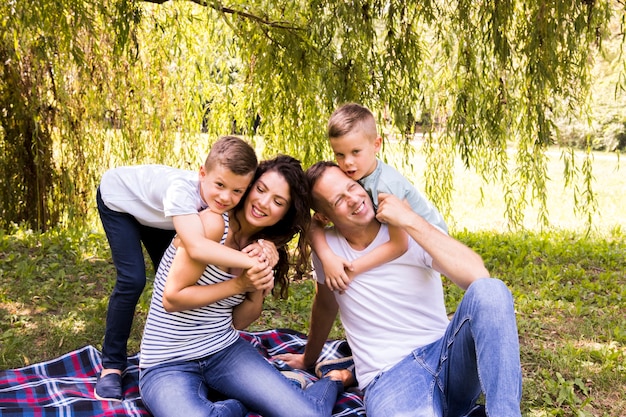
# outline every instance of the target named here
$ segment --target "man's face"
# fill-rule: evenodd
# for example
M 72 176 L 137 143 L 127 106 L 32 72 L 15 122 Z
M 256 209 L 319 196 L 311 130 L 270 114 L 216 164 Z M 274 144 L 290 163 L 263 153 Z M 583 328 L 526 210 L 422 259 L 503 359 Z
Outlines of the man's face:
M 362 226 L 366 225 L 373 221 L 375 214 L 372 202 L 369 196 L 362 186 L 348 176 L 337 167 L 330 167 L 325 170 L 323 174 L 315 184 L 313 191 L 314 196 L 320 203 L 320 211 L 339 228 Z

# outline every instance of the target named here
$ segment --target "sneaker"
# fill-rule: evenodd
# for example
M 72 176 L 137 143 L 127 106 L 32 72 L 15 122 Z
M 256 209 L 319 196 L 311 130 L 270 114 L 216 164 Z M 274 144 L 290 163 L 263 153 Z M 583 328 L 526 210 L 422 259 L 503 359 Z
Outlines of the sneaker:
M 308 386 L 309 382 L 303 375 L 297 372 L 286 370 L 288 371 L 281 371 L 281 374 L 291 381 L 294 385 L 302 389 L 304 389 Z
M 352 356 L 346 357 L 331 359 L 318 363 L 315 368 L 315 372 L 318 378 L 321 378 L 329 372 L 333 370 L 350 370 L 354 375 L 354 362 Z
M 110 373 L 101 378 L 99 375 L 94 391 L 94 396 L 98 399 L 104 401 L 122 401 L 123 397 L 122 392 L 122 379 L 120 374 L 114 373 Z

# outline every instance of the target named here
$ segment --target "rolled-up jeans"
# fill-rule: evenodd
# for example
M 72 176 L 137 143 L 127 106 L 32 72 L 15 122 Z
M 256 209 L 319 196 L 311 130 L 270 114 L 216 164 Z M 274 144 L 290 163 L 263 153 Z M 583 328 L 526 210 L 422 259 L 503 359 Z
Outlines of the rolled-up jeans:
M 265 417 L 330 417 L 338 395 L 344 390 L 341 382 L 323 378 L 302 390 L 285 377 L 272 365 L 248 342 L 240 338 L 235 343 L 214 354 L 198 360 L 166 363 L 141 370 L 139 384 L 143 402 L 155 417 L 245 416 L 245 410 L 236 407 L 233 402 L 211 401 L 212 394 L 218 394 L 222 398 L 235 399 L 251 412 L 255 412 Z
M 107 312 L 105 333 L 102 351 L 102 361 L 104 369 L 117 369 L 123 371 L 127 365 L 127 342 L 131 331 L 136 305 L 146 284 L 146 269 L 142 243 L 151 259 L 155 270 L 158 266 L 165 251 L 171 242 L 175 234 L 175 230 L 165 230 L 146 226 L 139 223 L 136 218 L 127 213 L 123 213 L 112 210 L 105 205 L 101 197 L 100 189 L 98 188 L 96 197 L 98 210 L 101 220 L 111 251 L 112 259 L 117 273 L 115 286 L 109 300 Z
M 484 278 L 473 282 L 466 292 L 443 337 L 431 344 L 418 348 L 390 369 L 379 374 L 365 389 L 365 404 L 368 417 L 460 417 L 476 415 L 480 393 L 484 393 L 486 414 L 491 417 L 519 417 L 522 388 L 519 341 L 512 296 L 505 284 L 498 279 Z

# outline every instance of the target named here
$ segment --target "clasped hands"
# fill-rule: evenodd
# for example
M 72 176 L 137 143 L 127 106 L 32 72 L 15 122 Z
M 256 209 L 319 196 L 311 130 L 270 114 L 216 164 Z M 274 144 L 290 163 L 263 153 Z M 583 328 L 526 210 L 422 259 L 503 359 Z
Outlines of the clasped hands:
M 242 251 L 247 254 L 252 258 L 255 258 L 256 262 L 252 267 L 244 270 L 238 277 L 244 287 L 246 292 L 263 291 L 264 296 L 268 294 L 274 287 L 274 273 L 273 269 L 279 260 L 279 254 L 273 242 L 264 239 L 260 239 L 245 247 Z

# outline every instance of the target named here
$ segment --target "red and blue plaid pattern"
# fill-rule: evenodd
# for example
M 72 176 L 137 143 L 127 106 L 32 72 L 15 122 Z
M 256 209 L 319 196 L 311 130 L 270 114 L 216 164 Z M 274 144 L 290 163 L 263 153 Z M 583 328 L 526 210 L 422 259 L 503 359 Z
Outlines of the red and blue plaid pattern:
M 16 417 L 21 416 L 45 417 L 144 416 L 150 415 L 142 403 L 138 387 L 139 370 L 138 365 L 139 359 L 138 355 L 130 357 L 127 369 L 123 375 L 123 385 L 125 400 L 121 402 L 108 402 L 95 399 L 93 391 L 98 373 L 101 369 L 101 353 L 92 346 L 86 346 L 55 359 L 19 369 L 0 371 L 0 415 L 4 417 Z M 260 353 L 281 370 L 290 368 L 280 360 L 273 360 L 274 356 L 283 353 L 303 353 L 306 342 L 306 335 L 287 329 L 278 329 L 255 333 L 241 332 L 242 337 L 254 345 Z M 361 396 L 357 393 L 347 392 L 341 395 L 333 410 L 333 417 L 353 417 L 366 416 Z M 319 360 L 332 359 L 350 355 L 350 349 L 345 341 L 327 341 Z M 301 370 L 306 379 L 315 380 L 314 376 Z M 261 417 L 250 413 L 247 417 Z

